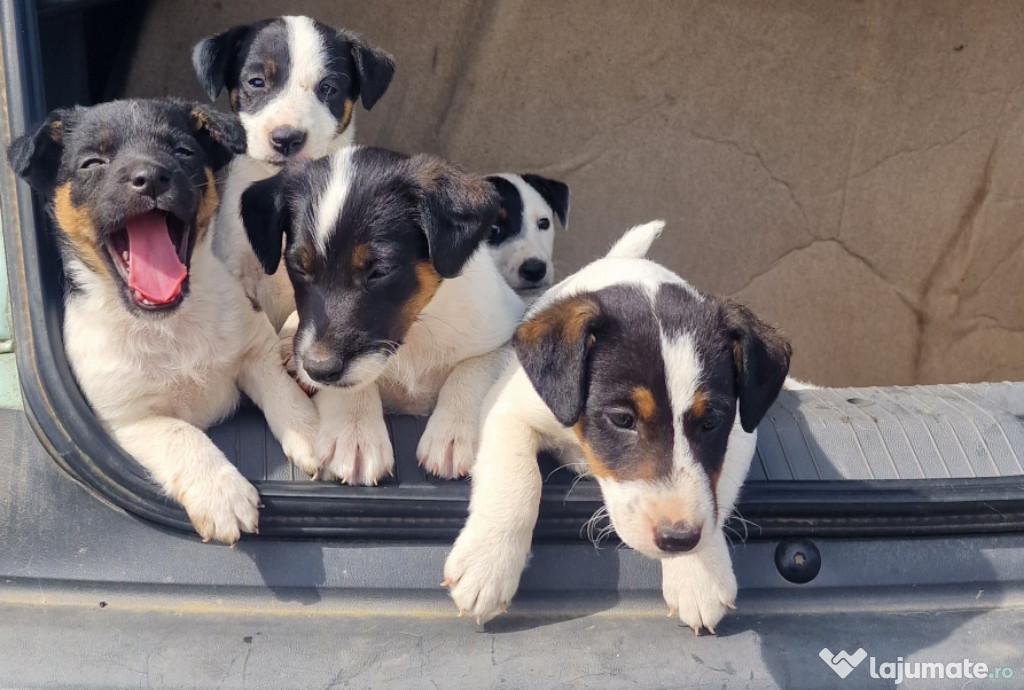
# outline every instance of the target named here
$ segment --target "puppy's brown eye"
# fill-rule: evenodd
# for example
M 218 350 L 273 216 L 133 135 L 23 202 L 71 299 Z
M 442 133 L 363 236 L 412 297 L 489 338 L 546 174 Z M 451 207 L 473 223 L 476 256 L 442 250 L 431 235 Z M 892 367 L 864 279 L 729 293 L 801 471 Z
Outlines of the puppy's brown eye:
M 318 95 L 322 100 L 326 100 L 333 96 L 339 90 L 332 84 L 326 81 L 319 84 L 318 89 Z
M 179 147 L 174 150 L 174 155 L 180 158 L 187 158 L 191 157 L 195 154 L 191 149 L 184 147 Z
M 550 228 L 550 220 L 545 217 L 541 217 L 537 222 L 538 228 L 541 230 L 546 230 Z
M 106 159 L 98 157 L 92 157 L 86 159 L 81 163 L 80 168 L 82 170 L 94 169 L 105 165 L 109 162 Z
M 713 431 L 715 429 L 720 425 L 721 421 L 720 417 L 716 414 L 712 413 L 707 415 L 701 426 L 702 431 L 707 432 Z
M 490 240 L 496 240 L 500 237 L 501 233 L 501 229 L 499 225 L 496 224 L 491 226 L 490 231 Z
M 264 88 L 265 84 L 264 80 L 261 78 L 255 77 L 248 80 L 248 86 L 255 89 L 260 89 Z
M 625 411 L 615 411 L 606 414 L 609 421 L 617 428 L 625 430 L 632 430 L 635 426 L 635 418 L 633 414 Z
M 373 282 L 381 280 L 387 277 L 394 271 L 394 267 L 389 265 L 374 262 L 369 269 L 367 275 L 367 279 L 369 282 Z

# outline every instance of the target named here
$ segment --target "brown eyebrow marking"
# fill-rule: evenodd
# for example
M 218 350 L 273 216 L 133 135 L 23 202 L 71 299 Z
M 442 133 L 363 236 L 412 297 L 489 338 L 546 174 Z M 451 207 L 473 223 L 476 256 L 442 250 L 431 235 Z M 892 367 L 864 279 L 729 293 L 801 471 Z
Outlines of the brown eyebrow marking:
M 370 248 L 368 244 L 362 243 L 364 244 L 359 244 L 354 247 L 351 254 L 351 267 L 355 270 L 361 270 L 366 266 L 370 258 Z
M 695 392 L 693 400 L 691 404 L 690 411 L 694 417 L 699 418 L 703 416 L 706 409 L 708 396 L 706 392 L 699 390 Z
M 649 421 L 654 418 L 656 410 L 656 403 L 653 395 L 649 388 L 642 386 L 635 386 L 631 392 L 631 396 L 638 414 L 645 421 Z
M 266 79 L 269 81 L 274 81 L 277 71 L 277 67 L 276 63 L 273 59 L 267 58 L 264 63 L 264 68 Z

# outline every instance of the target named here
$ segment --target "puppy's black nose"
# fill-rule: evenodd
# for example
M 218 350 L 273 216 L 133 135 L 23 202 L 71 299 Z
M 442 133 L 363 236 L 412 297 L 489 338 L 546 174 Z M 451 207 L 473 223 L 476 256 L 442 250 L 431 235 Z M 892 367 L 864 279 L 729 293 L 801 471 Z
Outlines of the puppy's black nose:
M 316 382 L 327 385 L 337 384 L 341 379 L 345 369 L 345 361 L 329 353 L 324 355 L 317 352 L 318 348 L 314 348 L 302 357 L 302 365 L 307 375 Z
M 156 163 L 138 163 L 130 168 L 129 177 L 129 182 L 133 190 L 142 195 L 154 198 L 167 191 L 170 181 L 170 175 L 166 169 Z
M 692 550 L 700 540 L 701 530 L 684 521 L 670 523 L 666 520 L 662 520 L 654 528 L 654 538 L 655 544 L 660 550 L 668 552 L 686 552 Z
M 274 129 L 270 134 L 270 138 L 274 149 L 285 156 L 290 156 L 298 152 L 302 147 L 306 139 L 307 134 L 303 131 L 289 126 L 283 126 Z
M 534 258 L 529 258 L 523 262 L 519 268 L 519 275 L 525 280 L 532 282 L 537 282 L 544 278 L 547 270 L 546 263 L 540 259 Z

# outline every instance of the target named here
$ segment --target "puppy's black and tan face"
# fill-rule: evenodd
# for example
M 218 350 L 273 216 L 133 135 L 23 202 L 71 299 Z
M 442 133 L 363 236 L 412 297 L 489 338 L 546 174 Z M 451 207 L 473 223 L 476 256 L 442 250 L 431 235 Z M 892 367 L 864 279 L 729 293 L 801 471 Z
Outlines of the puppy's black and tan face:
M 623 283 L 581 292 L 553 301 L 520 324 L 513 342 L 521 364 L 541 398 L 564 426 L 571 427 L 579 440 L 591 472 L 598 479 L 615 529 L 627 544 L 652 557 L 666 557 L 694 549 L 720 523 L 720 490 L 729 511 L 747 467 L 730 476 L 726 462 L 731 443 L 736 453 L 753 453 L 753 431 L 779 392 L 788 370 L 790 348 L 787 341 L 740 305 L 700 294 L 684 283 L 663 282 L 652 285 Z
M 65 256 L 90 274 L 115 284 L 126 306 L 136 313 L 157 314 L 172 312 L 188 294 L 188 271 L 193 248 L 206 231 L 218 201 L 213 174 L 229 162 L 233 154 L 244 151 L 244 133 L 236 118 L 194 103 L 174 99 L 117 101 L 86 108 L 54 111 L 38 129 L 15 140 L 7 154 L 16 172 L 47 197 L 49 211 L 59 230 Z
M 285 16 L 233 28 L 202 40 L 193 48 L 193 66 L 201 83 L 212 100 L 226 87 L 232 109 L 239 114 L 247 133 L 249 155 L 268 163 L 281 165 L 289 158 L 318 158 L 352 140 L 350 129 L 355 101 L 361 97 L 364 107 L 370 110 L 387 89 L 394 71 L 393 60 L 388 54 L 349 32 L 337 30 L 307 17 Z
M 361 386 L 374 381 L 445 279 L 456 277 L 477 248 L 497 212 L 497 194 L 483 179 L 471 176 L 437 158 L 427 156 L 407 157 L 384 149 L 351 147 L 316 161 L 299 165 L 251 186 L 242 197 L 242 216 L 251 244 L 267 272 L 274 273 L 281 259 L 282 234 L 286 237 L 285 264 L 294 287 L 300 324 L 295 340 L 295 354 L 300 376 L 310 385 Z

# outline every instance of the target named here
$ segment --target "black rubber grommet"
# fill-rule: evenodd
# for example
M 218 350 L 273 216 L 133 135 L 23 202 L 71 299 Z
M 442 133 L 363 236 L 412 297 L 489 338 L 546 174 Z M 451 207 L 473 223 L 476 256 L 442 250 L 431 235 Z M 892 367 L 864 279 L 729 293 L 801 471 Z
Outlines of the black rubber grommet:
M 798 584 L 802 584 L 812 581 L 818 574 L 821 567 L 821 558 L 819 550 L 814 543 L 809 540 L 785 540 L 779 543 L 775 551 L 775 564 L 780 574 L 788 581 Z

